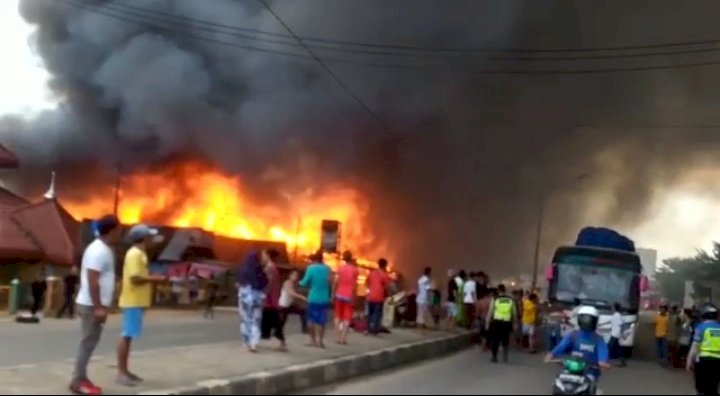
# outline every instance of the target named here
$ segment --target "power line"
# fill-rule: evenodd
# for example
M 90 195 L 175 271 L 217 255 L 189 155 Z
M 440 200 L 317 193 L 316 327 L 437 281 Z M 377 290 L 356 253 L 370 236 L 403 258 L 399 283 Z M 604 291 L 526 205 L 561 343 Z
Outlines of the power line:
M 379 115 L 375 112 L 361 99 L 354 92 L 350 87 L 346 84 L 325 64 L 323 60 L 319 57 L 309 48 L 305 44 L 296 34 L 270 6 L 265 0 L 256 0 L 262 4 L 281 25 L 295 38 L 315 60 L 324 71 L 341 87 L 352 97 L 355 102 L 376 120 L 382 123 L 382 120 Z
M 226 41 L 187 32 L 187 29 L 162 26 L 151 23 L 153 21 L 135 19 L 119 13 L 101 9 L 101 7 L 87 4 L 84 0 L 53 0 L 62 2 L 73 7 L 85 9 L 91 12 L 111 18 L 138 25 L 146 25 L 168 31 L 174 31 L 179 33 L 185 37 L 207 42 L 253 51 L 277 55 L 281 55 L 301 59 L 313 60 L 308 56 L 292 52 L 266 48 Z
M 426 64 L 422 66 L 394 63 L 384 63 L 335 58 L 320 58 L 317 54 L 313 57 L 293 52 L 278 50 L 226 41 L 187 32 L 187 30 L 182 28 L 162 26 L 147 20 L 140 20 L 121 14 L 102 9 L 98 6 L 89 6 L 81 0 L 58 0 L 73 7 L 82 8 L 97 14 L 134 24 L 147 25 L 157 29 L 176 32 L 183 37 L 197 40 L 246 50 L 291 57 L 304 60 L 313 60 L 317 57 L 326 63 L 331 63 L 364 66 L 379 68 L 424 72 L 432 71 L 432 66 L 441 66 L 448 70 L 448 63 L 443 63 L 434 65 Z M 463 74 L 479 75 L 564 75 L 646 71 L 680 69 L 719 65 L 720 61 L 702 61 L 676 64 L 613 68 L 587 69 L 548 69 L 523 70 L 501 69 L 487 69 L 475 70 L 450 68 L 454 71 Z
M 313 37 L 299 36 L 305 43 L 313 42 L 337 45 L 388 49 L 397 50 L 428 52 L 469 52 L 492 53 L 556 53 L 624 51 L 682 47 L 720 44 L 720 39 L 709 39 L 666 43 L 646 44 L 601 47 L 555 48 L 538 49 L 532 48 L 504 48 L 442 47 L 416 46 L 391 44 L 385 44 L 346 40 L 342 40 Z M 257 36 L 267 36 L 281 38 L 292 38 L 291 35 L 229 25 L 182 16 L 124 3 L 120 4 L 103 5 L 103 7 L 113 6 L 141 12 L 185 21 L 197 25 L 211 26 L 240 32 L 251 33 Z
M 374 44 L 301 37 L 303 44 L 276 38 L 294 38 L 283 34 L 216 23 L 126 4 L 103 4 L 96 7 L 126 15 L 143 18 L 154 18 L 158 22 L 166 23 L 216 34 L 222 34 L 248 40 L 293 47 L 308 47 L 316 50 L 367 55 L 415 58 L 439 57 L 466 57 L 486 53 L 502 53 L 601 52 L 633 49 L 638 50 L 685 46 L 706 46 L 712 44 L 719 44 L 720 40 L 716 40 L 628 47 L 621 47 L 617 49 L 599 48 L 591 49 L 587 48 L 558 50 L 509 49 L 505 50 L 473 49 L 429 48 Z M 509 56 L 499 55 L 485 56 L 479 59 L 487 61 L 569 61 L 653 57 L 696 54 L 720 52 L 720 48 L 695 48 L 672 51 L 574 56 Z M 306 44 L 308 40 L 331 45 Z M 92 4 L 90 0 L 75 0 L 87 4 Z M 258 37 L 263 35 L 271 36 L 275 38 Z

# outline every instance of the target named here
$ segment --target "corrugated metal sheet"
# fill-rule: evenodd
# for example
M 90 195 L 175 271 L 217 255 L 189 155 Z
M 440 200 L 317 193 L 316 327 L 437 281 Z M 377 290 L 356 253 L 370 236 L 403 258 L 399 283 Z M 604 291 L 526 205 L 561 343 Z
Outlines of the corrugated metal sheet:
M 252 252 L 267 249 L 274 249 L 280 252 L 280 264 L 285 264 L 289 263 L 289 258 L 285 242 L 254 240 L 238 239 L 220 236 L 216 236 L 213 246 L 213 251 L 217 259 L 226 262 L 233 263 L 238 266 L 242 264 L 247 256 Z
M 80 257 L 78 252 L 80 225 L 54 198 L 34 204 L 23 206 L 11 212 L 11 218 L 30 238 L 42 250 L 44 259 L 54 264 L 68 266 L 75 265 Z
M 213 234 L 198 228 L 173 228 L 163 227 L 160 232 L 165 238 L 169 238 L 166 245 L 159 254 L 157 259 L 161 261 L 183 261 L 189 259 L 188 255 L 197 252 L 202 258 L 214 258 L 213 249 L 214 236 Z

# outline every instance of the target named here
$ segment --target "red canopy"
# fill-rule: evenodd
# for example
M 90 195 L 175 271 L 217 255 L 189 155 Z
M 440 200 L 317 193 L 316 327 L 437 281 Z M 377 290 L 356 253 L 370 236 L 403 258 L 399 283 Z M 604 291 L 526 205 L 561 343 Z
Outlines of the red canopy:
M 217 274 L 220 274 L 228 271 L 228 267 L 220 264 L 192 262 L 179 262 L 177 263 L 168 265 L 167 274 L 170 277 L 177 277 L 186 278 L 193 274 L 199 278 L 206 279 L 210 279 Z

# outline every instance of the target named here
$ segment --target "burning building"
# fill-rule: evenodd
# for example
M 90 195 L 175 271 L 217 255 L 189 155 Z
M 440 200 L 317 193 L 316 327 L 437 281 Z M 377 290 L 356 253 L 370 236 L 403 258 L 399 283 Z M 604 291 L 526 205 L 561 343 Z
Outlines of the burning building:
M 362 256 L 377 255 L 382 244 L 378 242 L 368 224 L 367 214 L 369 205 L 359 190 L 345 186 L 319 184 L 312 188 L 293 189 L 291 183 L 284 184 L 285 188 L 247 188 L 240 177 L 197 161 L 180 161 L 160 168 L 123 175 L 118 185 L 99 189 L 92 195 L 63 201 L 75 218 L 95 218 L 113 211 L 113 197 L 118 194 L 117 214 L 125 225 L 140 222 L 165 225 L 164 230 L 197 229 L 199 239 L 212 240 L 212 257 L 222 261 L 239 263 L 248 247 L 277 244 L 286 262 L 296 261 L 321 247 L 323 220 L 330 219 L 343 224 L 342 244 L 337 250 L 351 249 Z M 175 258 L 180 259 L 179 252 L 173 252 Z

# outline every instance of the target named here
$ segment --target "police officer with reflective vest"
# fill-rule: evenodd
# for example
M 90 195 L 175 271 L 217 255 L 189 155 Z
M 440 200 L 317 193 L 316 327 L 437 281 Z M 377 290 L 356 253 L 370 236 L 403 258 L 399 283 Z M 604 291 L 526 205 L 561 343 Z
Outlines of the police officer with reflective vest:
M 708 304 L 703 309 L 701 313 L 702 323 L 698 325 L 694 335 L 693 344 L 687 359 L 687 370 L 694 370 L 695 384 L 696 389 L 699 395 L 718 395 L 718 387 L 720 384 L 720 324 L 718 321 L 718 308 L 712 304 Z
M 495 363 L 498 361 L 497 357 L 500 345 L 503 345 L 503 361 L 507 362 L 508 358 L 510 338 L 513 331 L 513 326 L 516 320 L 517 312 L 513 298 L 507 295 L 505 286 L 501 284 L 497 287 L 498 296 L 494 298 L 490 305 L 486 322 L 488 327 L 488 333 L 492 354 L 492 362 Z

